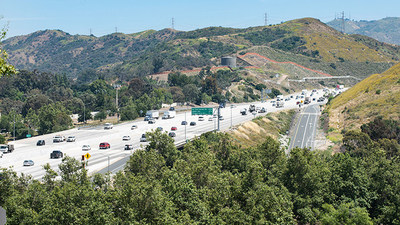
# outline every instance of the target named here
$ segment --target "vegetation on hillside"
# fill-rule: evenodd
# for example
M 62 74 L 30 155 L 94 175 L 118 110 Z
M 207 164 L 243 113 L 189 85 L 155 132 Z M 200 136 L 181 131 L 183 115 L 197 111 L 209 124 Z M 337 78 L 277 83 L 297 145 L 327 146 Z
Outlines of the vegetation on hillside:
M 118 224 L 122 223 L 153 224 L 198 224 L 387 224 L 395 224 L 399 223 L 400 175 L 400 144 L 390 136 L 376 136 L 370 132 L 377 128 L 386 129 L 378 123 L 365 125 L 365 132 L 346 132 L 343 147 L 343 153 L 333 154 L 294 148 L 287 157 L 279 143 L 268 136 L 263 143 L 255 147 L 245 148 L 234 144 L 229 135 L 220 133 L 207 133 L 189 143 L 181 150 L 176 149 L 171 138 L 165 133 L 158 131 L 148 134 L 150 142 L 146 147 L 133 153 L 124 170 L 112 178 L 99 174 L 89 177 L 78 161 L 69 157 L 64 158 L 58 173 L 45 164 L 46 174 L 43 178 L 43 182 L 39 182 L 28 176 L 19 176 L 11 169 L 2 169 L 0 173 L 0 203 L 7 211 L 7 223 L 12 224 L 38 223 L 85 224 Z M 398 126 L 395 135 L 400 136 Z
M 341 139 L 340 133 L 343 133 L 348 130 L 354 129 L 358 130 L 361 124 L 373 120 L 376 116 L 381 116 L 386 119 L 394 119 L 398 120 L 400 116 L 400 64 L 398 64 L 381 74 L 372 75 L 357 84 L 345 92 L 341 94 L 329 102 L 325 111 L 329 118 L 330 135 Z

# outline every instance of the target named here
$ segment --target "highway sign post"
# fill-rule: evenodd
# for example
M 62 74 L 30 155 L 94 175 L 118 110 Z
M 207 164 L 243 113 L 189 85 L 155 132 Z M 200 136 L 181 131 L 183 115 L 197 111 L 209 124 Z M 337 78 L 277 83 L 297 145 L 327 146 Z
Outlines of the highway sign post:
M 213 115 L 213 108 L 192 108 L 191 110 L 191 114 L 194 115 Z
M 87 153 L 84 155 L 86 159 L 88 159 L 92 156 L 88 153 Z

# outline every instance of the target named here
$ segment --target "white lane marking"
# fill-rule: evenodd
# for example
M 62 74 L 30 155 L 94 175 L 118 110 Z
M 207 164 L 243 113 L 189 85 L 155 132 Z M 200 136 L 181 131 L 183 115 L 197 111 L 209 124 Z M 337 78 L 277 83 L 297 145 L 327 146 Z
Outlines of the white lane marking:
M 306 132 L 307 128 L 304 130 L 303 137 L 300 148 L 303 148 L 303 145 Z M 308 123 L 309 119 L 309 117 L 311 116 L 307 115 L 307 119 L 306 124 Z

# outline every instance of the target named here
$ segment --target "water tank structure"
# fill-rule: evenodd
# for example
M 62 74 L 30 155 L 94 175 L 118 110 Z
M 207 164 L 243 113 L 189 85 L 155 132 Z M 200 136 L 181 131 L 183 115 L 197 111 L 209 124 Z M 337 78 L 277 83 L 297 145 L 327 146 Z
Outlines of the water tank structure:
M 221 60 L 221 65 L 224 66 L 228 66 L 232 68 L 236 67 L 236 57 L 228 56 L 224 56 L 226 57 L 222 57 Z

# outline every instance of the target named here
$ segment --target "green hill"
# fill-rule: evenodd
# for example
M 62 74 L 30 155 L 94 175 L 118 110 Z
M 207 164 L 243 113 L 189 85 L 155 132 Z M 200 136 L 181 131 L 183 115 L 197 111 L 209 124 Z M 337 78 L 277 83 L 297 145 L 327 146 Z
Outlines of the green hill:
M 3 46 L 9 54 L 9 61 L 21 69 L 36 69 L 49 72 L 65 73 L 73 78 L 88 69 L 94 69 L 103 73 L 107 76 L 128 80 L 134 77 L 147 75 L 167 71 L 189 70 L 202 67 L 219 65 L 221 56 L 243 54 L 256 51 L 261 54 L 276 60 L 292 61 L 298 64 L 333 75 L 348 75 L 364 77 L 370 74 L 383 72 L 400 59 L 400 47 L 384 44 L 363 36 L 344 35 L 316 19 L 304 18 L 286 22 L 278 25 L 254 27 L 244 29 L 213 27 L 184 32 L 168 29 L 158 31 L 150 30 L 132 34 L 116 33 L 100 37 L 76 35 L 70 35 L 62 31 L 54 30 L 39 31 L 28 35 L 10 38 L 4 41 Z
M 326 111 L 329 115 L 329 119 L 330 135 L 336 139 L 341 137 L 340 133 L 343 129 L 347 130 L 354 129 L 359 129 L 361 125 L 373 120 L 378 115 L 386 119 L 391 119 L 400 120 L 400 64 L 398 64 L 381 74 L 374 74 L 363 80 L 334 99 L 328 105 Z

